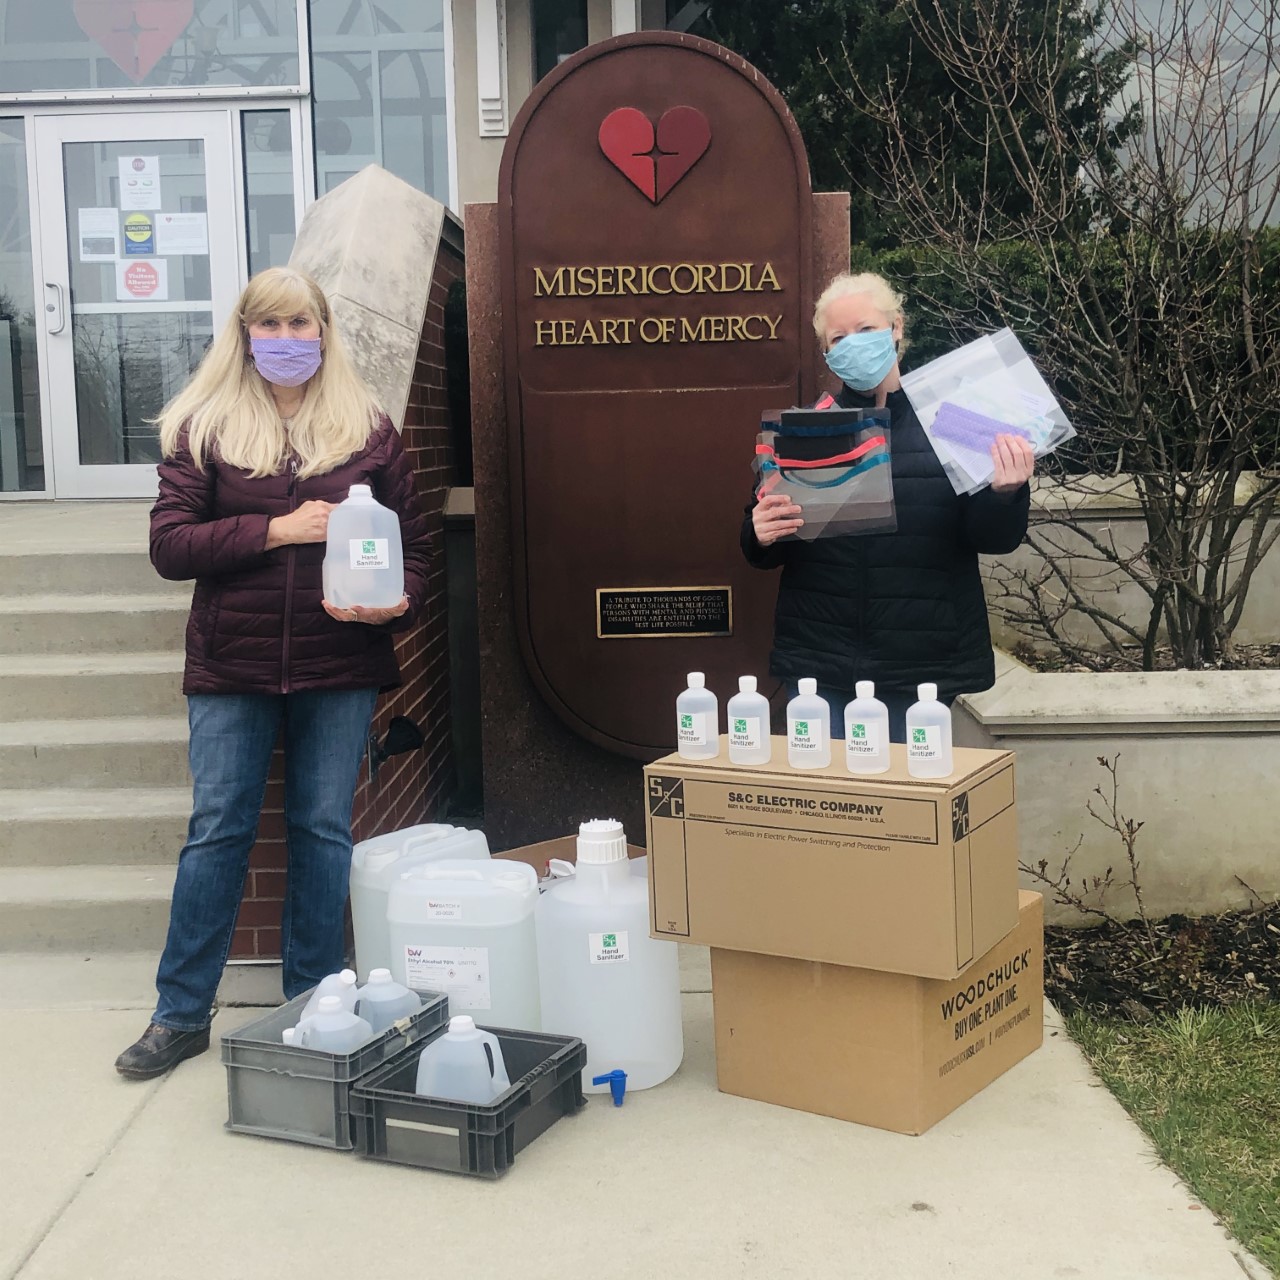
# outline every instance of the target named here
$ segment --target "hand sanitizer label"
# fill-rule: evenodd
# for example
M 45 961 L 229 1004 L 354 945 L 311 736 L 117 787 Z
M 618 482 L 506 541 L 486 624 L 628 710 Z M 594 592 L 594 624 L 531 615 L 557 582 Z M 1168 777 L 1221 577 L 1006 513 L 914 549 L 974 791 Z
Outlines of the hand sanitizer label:
M 882 749 L 880 723 L 853 720 L 848 725 L 846 743 L 848 755 L 855 758 L 870 758 L 878 755 Z
M 351 539 L 349 542 L 350 566 L 352 570 L 365 569 L 383 569 L 390 568 L 389 539 Z
M 449 995 L 451 1003 L 470 1010 L 489 1010 L 491 1005 L 489 949 L 484 947 L 417 946 L 405 945 L 406 985 L 417 991 L 428 991 Z
M 708 745 L 707 726 L 708 716 L 706 712 L 678 713 L 678 744 L 685 746 L 702 747 Z
M 942 752 L 941 728 L 937 725 L 912 727 L 908 734 L 908 751 L 909 759 L 920 761 L 931 761 L 940 759 Z
M 823 752 L 822 723 L 817 719 L 788 718 L 789 748 L 794 753 L 819 755 Z
M 629 962 L 628 931 L 615 932 L 593 933 L 588 934 L 590 963 L 594 965 L 624 962 Z
M 760 750 L 763 746 L 763 739 L 761 727 L 761 717 L 731 717 L 729 725 L 730 735 L 730 747 L 738 749 L 752 751 Z

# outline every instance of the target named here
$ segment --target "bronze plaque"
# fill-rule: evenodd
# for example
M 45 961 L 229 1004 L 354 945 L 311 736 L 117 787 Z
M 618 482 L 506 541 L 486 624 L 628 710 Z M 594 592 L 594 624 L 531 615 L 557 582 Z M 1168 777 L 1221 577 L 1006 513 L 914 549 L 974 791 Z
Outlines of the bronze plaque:
M 732 635 L 732 588 L 726 587 L 684 587 L 601 589 L 597 590 L 597 635 L 601 638 L 703 637 Z
M 811 399 L 811 195 L 807 163 L 798 131 L 776 91 L 745 62 L 715 44 L 671 33 L 651 32 L 617 38 L 582 50 L 543 80 L 520 112 L 504 152 L 499 185 L 500 252 L 517 628 L 531 677 L 555 712 L 585 738 L 625 754 L 648 758 L 674 744 L 674 700 L 689 670 L 702 670 L 723 701 L 743 673 L 765 677 L 777 580 L 745 565 L 737 535 L 754 476 L 750 468 L 760 413 Z M 733 600 L 732 625 L 625 632 L 608 593 L 667 588 L 690 596 L 690 614 L 707 609 L 691 597 L 710 582 Z

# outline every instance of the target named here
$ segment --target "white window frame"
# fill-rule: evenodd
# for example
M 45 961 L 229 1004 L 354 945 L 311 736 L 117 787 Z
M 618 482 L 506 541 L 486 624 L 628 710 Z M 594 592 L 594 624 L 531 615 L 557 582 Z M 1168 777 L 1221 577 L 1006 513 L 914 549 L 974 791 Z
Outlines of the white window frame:
M 297 98 L 309 96 L 311 91 L 310 70 L 311 65 L 307 16 L 308 0 L 295 0 L 299 64 L 299 84 L 284 86 L 167 86 L 114 90 L 88 89 L 57 91 L 0 92 L 0 108 L 10 105 L 24 106 L 86 103 L 93 102 L 118 104 L 122 106 L 149 102 L 172 104 L 177 100 L 198 101 L 257 98 Z

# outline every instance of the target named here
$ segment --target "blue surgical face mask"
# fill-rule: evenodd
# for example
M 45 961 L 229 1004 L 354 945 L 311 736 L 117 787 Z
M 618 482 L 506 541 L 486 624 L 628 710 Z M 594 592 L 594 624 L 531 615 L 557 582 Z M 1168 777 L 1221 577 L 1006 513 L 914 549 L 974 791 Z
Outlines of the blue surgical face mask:
M 869 391 L 880 385 L 892 369 L 896 360 L 896 352 L 892 328 L 848 334 L 839 339 L 825 354 L 826 363 L 833 373 L 854 390 Z

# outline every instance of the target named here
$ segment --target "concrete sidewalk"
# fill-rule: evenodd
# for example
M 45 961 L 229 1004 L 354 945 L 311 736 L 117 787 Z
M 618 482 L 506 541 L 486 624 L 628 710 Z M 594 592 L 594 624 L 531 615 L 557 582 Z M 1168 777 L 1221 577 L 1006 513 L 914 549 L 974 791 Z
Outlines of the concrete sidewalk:
M 600 1098 L 520 1152 L 510 1173 L 496 1183 L 377 1164 L 345 1154 L 225 1133 L 225 1079 L 216 1048 L 157 1082 L 131 1085 L 114 1075 L 112 1060 L 147 1024 L 155 957 L 63 958 L 0 956 L 0 1071 L 10 1112 L 0 1154 L 0 1280 L 256 1280 L 296 1274 L 315 1280 L 464 1276 L 471 1280 L 826 1278 L 866 1280 L 1051 1280 L 1237 1280 L 1267 1276 L 1159 1160 L 1050 1015 L 1044 1048 L 921 1138 L 909 1138 L 722 1095 L 716 1090 L 705 952 L 685 947 L 685 1062 L 674 1080 L 615 1109 Z M 214 1031 L 235 1028 L 255 1015 L 251 1009 L 220 1012 Z

